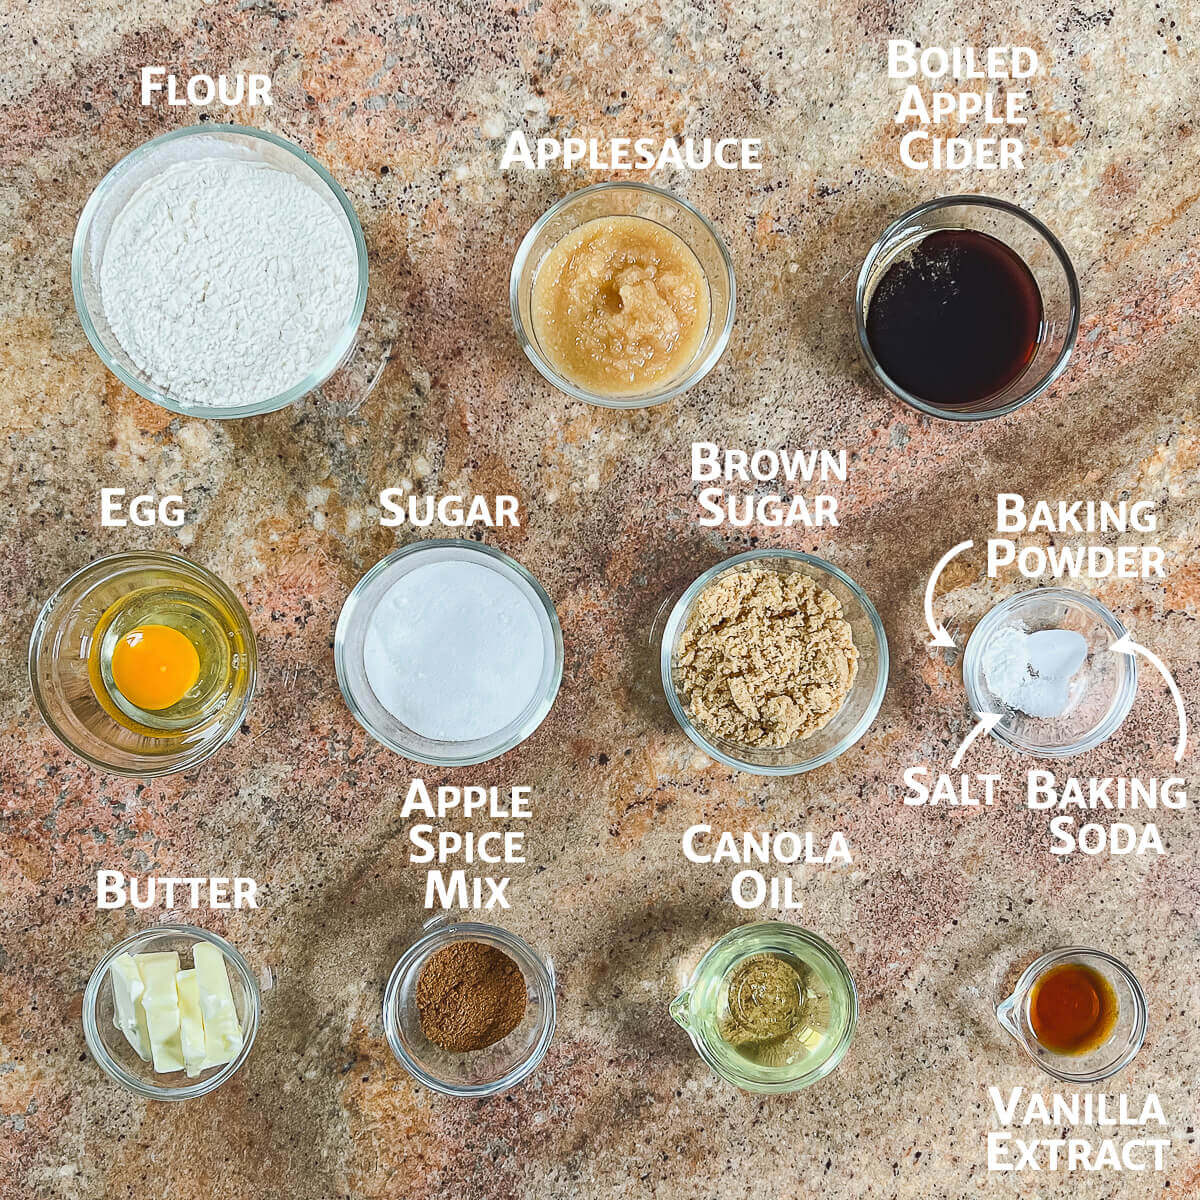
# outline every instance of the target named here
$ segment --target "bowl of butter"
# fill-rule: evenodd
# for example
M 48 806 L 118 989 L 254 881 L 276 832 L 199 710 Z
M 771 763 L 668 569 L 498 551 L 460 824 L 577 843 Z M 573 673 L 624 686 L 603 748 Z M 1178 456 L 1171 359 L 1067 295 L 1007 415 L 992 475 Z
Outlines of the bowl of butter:
M 110 949 L 92 973 L 84 995 L 83 1022 L 86 1042 L 95 1061 L 108 1076 L 136 1095 L 158 1100 L 184 1100 L 210 1093 L 238 1071 L 250 1053 L 259 1021 L 260 997 L 256 981 L 244 957 L 222 937 L 203 929 L 182 925 L 163 925 L 131 935 Z

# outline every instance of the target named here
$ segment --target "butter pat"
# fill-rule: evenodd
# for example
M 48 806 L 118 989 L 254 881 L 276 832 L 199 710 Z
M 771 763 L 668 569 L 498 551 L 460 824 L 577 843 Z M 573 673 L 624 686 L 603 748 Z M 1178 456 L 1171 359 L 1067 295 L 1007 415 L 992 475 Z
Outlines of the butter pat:
M 203 1020 L 205 1049 L 204 1067 L 216 1066 L 232 1061 L 242 1049 L 243 1035 L 231 992 L 224 955 L 217 947 L 207 943 L 199 943 L 194 947 L 193 958 Z
M 150 1062 L 151 1056 L 150 1042 L 145 1011 L 141 1003 L 144 987 L 137 965 L 133 957 L 126 953 L 118 956 L 110 963 L 109 972 L 113 993 L 114 1009 L 113 1022 L 142 1060 Z
M 144 988 L 140 1003 L 144 1008 L 154 1068 L 157 1073 L 168 1073 L 184 1069 L 181 1041 L 181 1021 L 176 982 L 179 965 L 179 953 L 171 952 L 139 954 L 135 960 Z
M 180 1013 L 181 1046 L 186 1072 L 190 1079 L 198 1076 L 204 1068 L 206 1056 L 204 1030 L 197 973 L 194 968 L 179 971 L 176 976 L 176 983 Z

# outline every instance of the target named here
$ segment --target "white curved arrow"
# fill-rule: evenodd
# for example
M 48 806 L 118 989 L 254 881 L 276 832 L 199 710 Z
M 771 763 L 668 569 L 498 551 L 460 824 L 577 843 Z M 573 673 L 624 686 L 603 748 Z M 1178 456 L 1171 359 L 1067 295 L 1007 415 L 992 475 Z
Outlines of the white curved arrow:
M 1181 693 L 1169 669 L 1163 661 L 1150 650 L 1133 641 L 1128 633 L 1110 645 L 1109 650 L 1132 655 L 1139 654 L 1146 658 L 1164 677 L 1177 711 L 1179 731 L 1174 760 L 1178 764 L 1186 753 L 1187 743 L 1187 722 L 1185 709 Z
M 990 732 L 1003 718 L 1003 714 L 987 712 L 973 714 L 977 717 L 977 722 L 960 745 L 951 762 L 951 769 L 955 769 L 959 766 L 966 751 L 974 740 L 984 731 Z
M 927 583 L 924 600 L 924 613 L 926 622 L 933 639 L 927 645 L 934 647 L 955 647 L 955 641 L 940 623 L 936 622 L 933 611 L 933 602 L 935 586 L 940 575 L 950 561 L 961 552 L 972 547 L 973 541 L 969 540 L 958 544 L 950 550 L 938 561 Z

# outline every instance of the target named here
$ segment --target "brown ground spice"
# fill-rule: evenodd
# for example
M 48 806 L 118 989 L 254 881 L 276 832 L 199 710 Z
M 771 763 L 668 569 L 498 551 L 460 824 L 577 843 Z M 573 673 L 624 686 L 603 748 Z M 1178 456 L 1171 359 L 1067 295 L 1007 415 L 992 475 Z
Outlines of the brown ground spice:
M 509 955 L 490 945 L 464 941 L 450 944 L 432 954 L 421 968 L 416 987 L 416 1002 L 422 1030 L 430 1041 L 447 1051 L 462 1052 L 481 1050 L 503 1039 L 521 1023 L 526 1007 L 526 983 L 520 967 Z
M 829 722 L 842 706 L 856 676 L 859 655 L 838 599 L 806 574 L 755 567 L 727 574 L 704 589 L 695 601 L 679 643 L 677 666 L 690 717 L 704 730 L 743 746 L 780 747 L 809 736 Z

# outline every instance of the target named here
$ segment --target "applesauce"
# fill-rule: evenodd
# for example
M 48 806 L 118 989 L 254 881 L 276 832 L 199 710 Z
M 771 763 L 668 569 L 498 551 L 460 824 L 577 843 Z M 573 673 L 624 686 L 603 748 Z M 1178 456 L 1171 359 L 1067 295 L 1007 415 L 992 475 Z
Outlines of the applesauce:
M 533 328 L 543 354 L 552 368 L 578 387 L 599 395 L 617 396 L 645 392 L 680 375 L 692 361 L 707 332 L 710 316 L 709 284 L 698 258 L 681 237 L 655 221 L 630 214 L 592 218 L 566 234 L 546 252 L 536 271 L 530 305 Z

